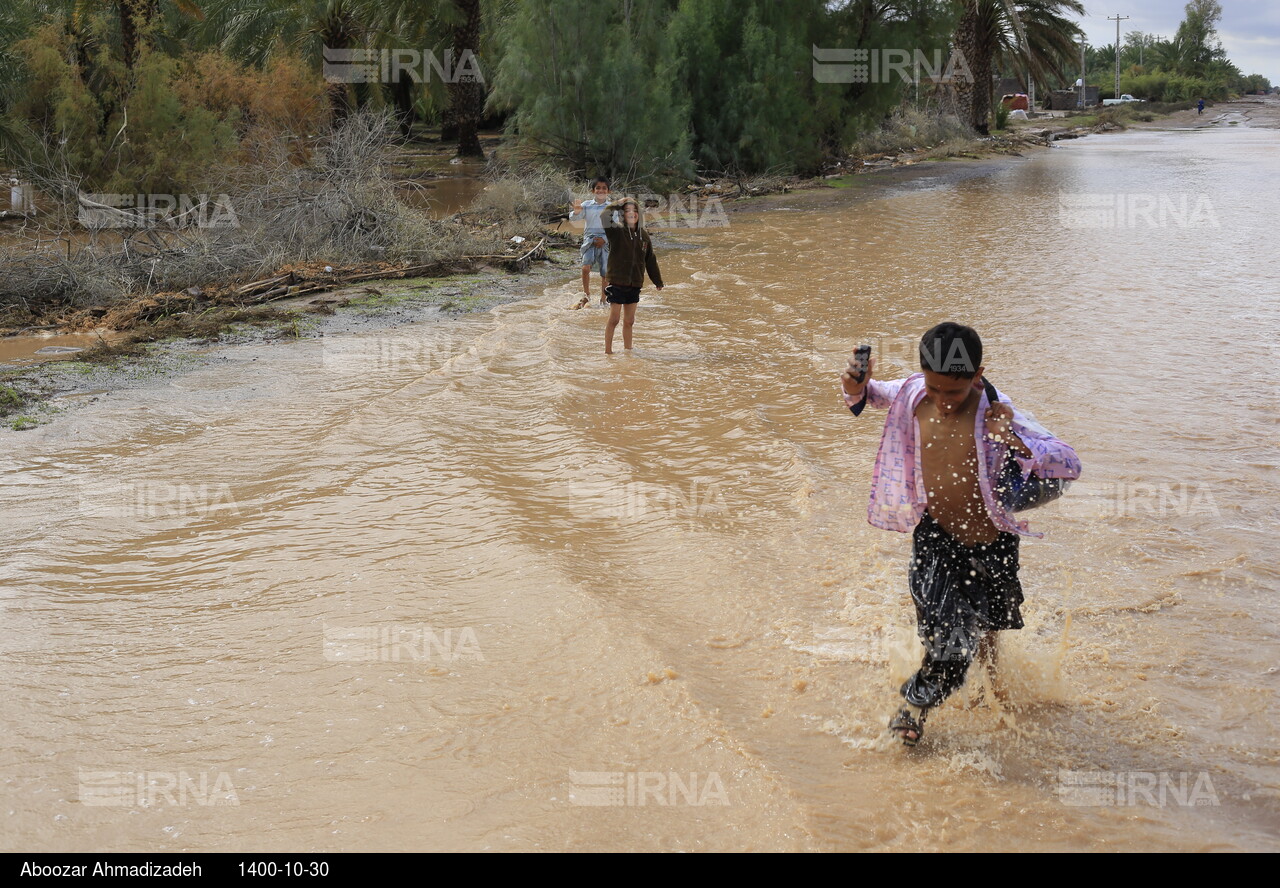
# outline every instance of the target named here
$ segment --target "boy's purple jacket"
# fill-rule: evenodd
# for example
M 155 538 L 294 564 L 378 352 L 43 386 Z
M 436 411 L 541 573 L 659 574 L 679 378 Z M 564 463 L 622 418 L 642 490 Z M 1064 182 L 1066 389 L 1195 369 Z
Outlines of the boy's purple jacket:
M 844 394 L 845 403 L 858 416 L 866 405 L 889 409 L 874 468 L 868 515 L 869 523 L 885 530 L 911 532 L 928 508 L 921 463 L 917 456 L 919 433 L 915 410 L 926 394 L 923 372 L 892 382 L 869 381 L 861 401 Z M 1078 479 L 1082 466 L 1075 451 L 1036 422 L 1032 414 L 1014 408 L 1013 430 L 1032 452 L 1031 459 L 1014 453 L 1025 477 L 1034 471 L 1040 478 Z M 990 441 L 985 434 L 985 414 L 990 402 L 985 391 L 981 391 L 975 426 L 980 491 L 994 523 L 1000 530 L 1035 537 L 1043 537 L 1005 509 L 994 492 L 993 484 L 1006 457 L 1007 445 Z M 1009 399 L 997 391 L 999 401 L 1013 406 Z

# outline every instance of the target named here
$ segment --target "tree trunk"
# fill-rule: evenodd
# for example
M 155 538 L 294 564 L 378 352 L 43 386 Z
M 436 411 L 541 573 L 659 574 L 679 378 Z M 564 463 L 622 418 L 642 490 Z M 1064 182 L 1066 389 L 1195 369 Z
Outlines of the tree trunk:
M 452 104 L 452 96 L 450 96 L 451 104 L 443 110 L 441 120 L 441 134 L 440 138 L 442 143 L 453 142 L 458 140 L 459 129 L 457 119 L 457 115 Z
M 979 94 L 984 92 L 978 62 L 979 49 L 977 36 L 978 16 L 978 0 L 964 0 L 964 8 L 958 23 L 955 35 L 955 48 L 963 62 L 963 67 L 959 67 L 953 83 L 956 98 L 958 115 L 962 121 L 981 133 L 986 134 L 986 116 L 978 117 Z
M 123 59 L 127 68 L 131 70 L 138 60 L 140 40 L 157 11 L 158 0 L 117 0 L 117 6 L 120 23 Z
M 486 95 L 484 83 L 470 73 L 458 74 L 459 67 L 465 72 L 468 66 L 462 66 L 467 54 L 478 54 L 481 26 L 480 0 L 455 0 L 466 17 L 455 31 L 452 49 L 454 74 L 448 86 L 450 106 L 445 115 L 445 125 L 457 124 L 458 155 L 483 158 L 484 154 L 478 136 L 479 125 L 483 117 Z
M 993 77 L 992 70 L 992 58 L 990 53 L 984 53 L 979 46 L 978 56 L 972 70 L 974 81 L 972 120 L 972 126 L 982 136 L 989 136 L 989 126 L 992 110 Z
M 975 58 L 971 61 L 974 87 L 973 126 L 981 136 L 989 136 L 989 126 L 992 114 L 994 89 L 994 67 L 995 46 L 993 32 L 996 24 L 986 17 L 978 19 L 975 32 L 974 45 Z M 989 5 L 985 10 L 988 17 L 993 12 Z
M 344 83 L 330 83 L 327 87 L 327 94 L 334 123 L 340 122 L 348 117 L 353 109 L 348 84 Z
M 406 138 L 410 136 L 412 131 L 412 126 L 416 119 L 416 115 L 413 103 L 413 96 L 414 80 L 404 76 L 404 72 L 398 72 L 398 79 L 390 85 L 391 96 L 396 109 L 396 116 L 401 134 Z

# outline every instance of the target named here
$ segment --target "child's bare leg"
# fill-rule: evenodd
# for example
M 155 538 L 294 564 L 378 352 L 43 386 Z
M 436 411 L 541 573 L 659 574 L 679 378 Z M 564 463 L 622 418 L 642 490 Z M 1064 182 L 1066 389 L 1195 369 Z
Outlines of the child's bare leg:
M 992 693 L 1001 704 L 1008 702 L 1008 694 L 999 672 L 997 640 L 996 632 L 989 632 L 984 634 L 979 642 L 976 652 L 976 656 L 986 667 L 990 679 Z
M 606 326 L 606 332 L 605 337 L 606 345 L 605 354 L 614 354 L 612 349 L 614 333 L 620 319 L 622 306 L 615 304 L 610 306 L 610 314 Z
M 633 303 L 621 307 L 624 309 L 623 316 L 623 332 L 624 348 L 628 350 L 632 349 L 633 337 L 633 326 L 636 314 L 637 304 Z
M 590 297 L 589 282 L 591 266 L 585 264 L 582 268 L 582 277 L 583 291 L 586 296 Z
M 606 291 L 609 284 L 608 278 L 602 274 L 601 277 L 600 288 L 601 286 L 600 304 L 605 305 L 607 301 L 607 295 Z

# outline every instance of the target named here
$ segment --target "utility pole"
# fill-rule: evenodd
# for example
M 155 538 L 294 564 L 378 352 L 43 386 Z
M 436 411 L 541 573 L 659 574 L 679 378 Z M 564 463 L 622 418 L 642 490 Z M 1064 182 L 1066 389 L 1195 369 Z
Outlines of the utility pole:
M 1115 61 L 1115 85 L 1113 98 L 1119 99 L 1120 95 L 1120 22 L 1124 20 L 1128 20 L 1129 16 L 1122 17 L 1118 15 L 1108 18 L 1108 20 L 1116 20 L 1116 26 Z

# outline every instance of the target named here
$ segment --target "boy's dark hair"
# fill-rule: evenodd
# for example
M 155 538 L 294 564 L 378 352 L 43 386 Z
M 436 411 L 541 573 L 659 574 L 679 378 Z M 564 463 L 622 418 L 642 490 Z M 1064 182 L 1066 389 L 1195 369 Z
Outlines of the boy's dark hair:
M 945 322 L 928 330 L 921 339 L 919 351 L 922 370 L 929 370 L 957 379 L 972 379 L 982 365 L 982 344 L 978 333 L 972 328 L 952 322 Z
M 597 176 L 592 182 L 591 186 L 591 190 L 594 191 L 596 185 L 603 183 L 607 188 L 610 184 L 608 179 L 602 176 Z

